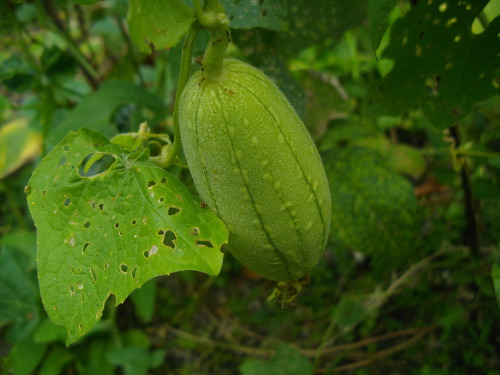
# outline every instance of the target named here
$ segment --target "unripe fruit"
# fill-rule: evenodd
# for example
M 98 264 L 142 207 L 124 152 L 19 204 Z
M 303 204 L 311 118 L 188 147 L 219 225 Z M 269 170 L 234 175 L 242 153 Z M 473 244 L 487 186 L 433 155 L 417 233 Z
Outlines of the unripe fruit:
M 285 97 L 265 74 L 242 61 L 224 60 L 221 72 L 217 77 L 208 77 L 201 71 L 195 73 L 188 82 L 179 101 L 179 123 L 183 147 L 195 185 L 202 199 L 227 225 L 229 232 L 228 248 L 238 260 L 250 269 L 269 279 L 279 281 L 296 280 L 306 275 L 317 263 L 324 250 L 330 225 L 331 201 L 327 178 L 318 152 L 304 125 Z

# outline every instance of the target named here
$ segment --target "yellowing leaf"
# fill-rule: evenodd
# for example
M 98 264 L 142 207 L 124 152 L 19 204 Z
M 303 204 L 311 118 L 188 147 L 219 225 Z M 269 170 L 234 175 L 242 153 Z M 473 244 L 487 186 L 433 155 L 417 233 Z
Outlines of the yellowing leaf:
M 26 163 L 33 159 L 40 154 L 41 148 L 41 137 L 39 133 L 29 128 L 27 121 L 24 119 L 16 119 L 4 125 L 0 129 L 0 179 L 13 172 Z

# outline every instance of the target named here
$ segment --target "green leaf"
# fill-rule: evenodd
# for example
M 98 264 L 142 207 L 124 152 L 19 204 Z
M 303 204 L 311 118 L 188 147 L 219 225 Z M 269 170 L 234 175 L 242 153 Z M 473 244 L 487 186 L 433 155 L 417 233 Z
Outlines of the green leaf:
M 44 358 L 43 364 L 38 374 L 41 375 L 58 375 L 62 373 L 66 365 L 73 360 L 73 354 L 69 351 L 62 347 L 58 346 L 52 348 L 45 359 Z
M 221 2 L 230 20 L 230 28 L 247 29 L 259 27 L 275 30 L 280 30 L 284 28 L 286 24 L 286 17 L 287 9 L 285 0 L 263 0 L 259 1 L 251 0 L 222 0 Z
M 131 295 L 131 299 L 134 304 L 136 311 L 137 316 L 147 323 L 151 322 L 154 312 L 155 305 L 156 301 L 156 295 L 157 287 L 156 280 L 152 279 L 145 283 L 141 288 L 134 291 Z
M 7 87 L 6 88 L 15 92 L 23 93 L 33 88 L 36 83 L 36 74 L 29 64 L 24 60 L 17 56 L 12 56 L 3 61 L 0 66 L 0 82 Z
M 366 19 L 366 0 L 335 1 L 327 0 L 295 0 L 288 2 L 288 14 L 289 26 L 287 32 L 279 34 L 277 44 L 280 48 L 281 52 L 287 56 L 292 56 L 302 50 L 309 47 L 313 44 L 318 43 L 322 46 L 327 42 L 340 37 L 349 29 L 357 26 Z
M 240 367 L 240 371 L 242 375 L 260 375 L 264 374 L 281 375 L 313 375 L 313 366 L 306 357 L 302 355 L 298 349 L 287 345 L 282 345 L 277 350 L 275 355 L 268 361 L 251 359 L 245 361 Z
M 381 40 L 389 25 L 389 18 L 391 11 L 394 7 L 398 0 L 368 0 L 368 17 L 370 36 L 372 47 L 373 52 L 375 52 L 380 44 Z
M 162 362 L 165 354 L 165 350 L 158 350 L 151 352 L 147 348 L 127 346 L 129 347 L 116 348 L 108 352 L 107 358 L 112 364 L 123 367 L 126 375 L 146 375 L 149 369 L 159 366 Z
M 491 276 L 497 301 L 499 307 L 500 309 L 500 264 L 493 264 L 491 272 Z
M 411 251 L 415 233 L 415 223 L 414 218 L 417 206 L 416 196 L 410 183 L 387 166 L 386 162 L 377 152 L 361 148 L 348 148 L 329 152 L 325 157 L 326 169 L 329 180 L 332 197 L 332 223 L 331 234 L 334 240 L 341 242 L 354 250 L 367 254 L 377 256 L 383 259 L 392 259 L 397 260 L 402 258 Z
M 131 292 L 153 277 L 183 270 L 197 270 L 214 276 L 219 273 L 223 256 L 219 249 L 227 240 L 228 233 L 224 225 L 211 211 L 201 208 L 200 204 L 175 177 L 148 160 L 147 154 L 127 153 L 100 134 L 86 129 L 82 129 L 76 133 L 72 132 L 46 156 L 34 172 L 26 189 L 29 206 L 37 228 L 39 281 L 43 303 L 51 319 L 57 324 L 64 325 L 68 332 L 68 345 L 89 331 L 100 318 L 106 301 L 111 294 L 115 295 L 117 304 L 122 303 Z M 104 156 L 89 168 L 86 163 L 94 159 L 96 155 Z
M 497 39 L 500 28 L 500 17 L 496 17 L 480 35 L 474 35 L 471 31 L 472 23 L 487 3 L 487 0 L 466 0 L 458 2 L 420 1 L 392 26 L 389 46 L 382 52 L 382 58 L 393 60 L 394 64 L 393 69 L 381 80 L 371 85 L 369 96 L 369 113 L 374 116 L 387 115 L 400 115 L 417 105 L 421 106 L 425 115 L 434 126 L 443 129 L 452 125 L 469 113 L 475 103 L 485 100 L 499 93 L 498 82 L 500 44 Z
M 77 71 L 77 67 L 75 59 L 68 53 L 56 47 L 45 48 L 40 58 L 40 62 L 46 77 L 52 81 L 60 81 L 60 82 L 69 80 L 74 77 Z
M 189 27 L 193 20 L 194 13 L 192 9 L 180 0 L 161 0 L 157 1 L 145 0 L 130 0 L 128 15 L 128 22 L 131 36 L 142 52 L 151 53 L 153 49 L 163 49 L 175 46 Z
M 14 342 L 25 338 L 34 328 L 38 321 L 39 299 L 38 287 L 34 270 L 34 262 L 36 247 L 35 237 L 33 233 L 23 231 L 19 231 L 5 235 L 2 241 L 0 252 L 0 323 L 14 323 L 11 327 L 10 338 Z
M 143 88 L 130 82 L 122 81 L 107 81 L 101 85 L 98 91 L 84 98 L 74 110 L 70 113 L 66 119 L 52 128 L 46 141 L 52 146 L 56 144 L 71 130 L 76 131 L 81 127 L 85 127 L 102 133 L 108 136 L 118 133 L 116 127 L 110 125 L 113 114 L 118 107 L 125 104 L 133 103 L 148 109 L 154 112 L 158 118 L 164 117 L 167 109 L 165 103 L 157 96 Z
M 47 350 L 47 344 L 34 343 L 31 337 L 29 337 L 15 345 L 10 352 L 8 358 L 8 364 L 5 368 L 9 368 L 14 375 L 30 375 L 34 374 L 36 368 L 42 360 Z
M 39 133 L 31 129 L 26 120 L 20 118 L 5 124 L 0 129 L 0 179 L 4 178 L 8 175 L 13 172 L 26 163 L 37 157 L 40 153 L 41 149 L 41 137 Z
M 333 319 L 337 325 L 345 327 L 351 327 L 355 325 L 361 321 L 365 316 L 366 312 L 366 308 L 363 304 L 362 300 L 349 295 L 344 295 L 339 302 L 335 307 L 333 314 Z
M 92 5 L 103 0 L 70 0 L 71 2 L 82 5 Z

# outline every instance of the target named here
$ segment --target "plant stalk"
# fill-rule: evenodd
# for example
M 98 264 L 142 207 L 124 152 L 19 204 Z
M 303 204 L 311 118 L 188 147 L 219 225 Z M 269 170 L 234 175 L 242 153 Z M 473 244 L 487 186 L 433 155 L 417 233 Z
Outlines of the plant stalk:
M 201 28 L 201 26 L 196 20 L 191 26 L 185 39 L 182 52 L 179 79 L 175 100 L 173 117 L 174 133 L 174 138 L 172 146 L 164 163 L 164 168 L 168 168 L 174 162 L 181 145 L 179 122 L 179 100 L 189 77 L 191 63 L 191 59 L 194 42 Z

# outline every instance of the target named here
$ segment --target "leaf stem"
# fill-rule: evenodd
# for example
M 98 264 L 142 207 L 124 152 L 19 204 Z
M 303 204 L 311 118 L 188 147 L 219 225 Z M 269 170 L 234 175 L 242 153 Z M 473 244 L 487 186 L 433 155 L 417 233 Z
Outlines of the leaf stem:
M 175 99 L 173 119 L 174 124 L 174 140 L 170 151 L 164 163 L 164 168 L 168 168 L 174 161 L 180 148 L 180 134 L 178 114 L 179 110 L 179 100 L 189 77 L 191 63 L 191 59 L 194 42 L 201 28 L 199 22 L 195 21 L 191 26 L 185 39 L 182 52 L 179 78 L 177 90 Z

